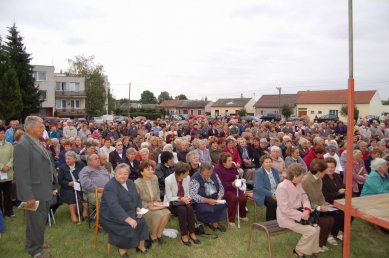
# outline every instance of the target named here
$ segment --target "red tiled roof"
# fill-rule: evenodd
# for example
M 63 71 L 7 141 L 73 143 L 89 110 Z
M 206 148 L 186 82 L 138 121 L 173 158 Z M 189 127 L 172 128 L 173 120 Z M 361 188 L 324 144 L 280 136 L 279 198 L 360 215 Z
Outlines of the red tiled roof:
M 182 101 L 183 100 L 166 100 L 162 102 L 159 106 L 161 107 L 172 108 L 176 108 L 178 104 L 179 105 Z
M 347 90 L 324 90 L 322 91 L 299 91 L 297 100 L 296 104 L 347 104 Z M 374 89 L 369 91 L 355 91 L 355 104 L 369 104 L 376 92 Z
M 281 106 L 287 104 L 290 106 L 294 107 L 296 105 L 297 97 L 298 99 L 298 94 L 281 94 L 281 96 L 280 97 L 277 93 L 276 95 L 262 95 L 259 99 L 254 105 L 255 108 L 278 108 L 279 106 L 279 99 Z

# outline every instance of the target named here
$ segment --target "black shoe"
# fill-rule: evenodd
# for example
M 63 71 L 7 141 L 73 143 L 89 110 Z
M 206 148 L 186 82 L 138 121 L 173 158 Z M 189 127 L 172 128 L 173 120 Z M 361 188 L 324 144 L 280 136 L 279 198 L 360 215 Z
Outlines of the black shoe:
M 163 238 L 162 237 L 158 237 L 160 238 L 157 238 L 158 244 L 161 245 L 165 244 L 165 242 Z
M 121 257 L 125 258 L 129 258 L 129 257 L 126 251 L 125 253 L 121 255 L 119 251 L 119 250 L 118 248 L 118 252 Z
M 145 250 L 142 250 L 138 248 L 140 247 L 136 247 L 136 252 L 139 252 L 143 254 L 147 253 L 147 249 L 145 247 Z
M 226 230 L 226 229 L 223 225 L 219 225 L 216 227 L 211 224 L 206 224 L 209 228 L 213 230 L 213 231 L 218 230 L 222 232 L 225 232 Z
M 16 216 L 12 210 L 11 212 L 10 212 L 4 215 L 11 218 L 15 218 Z
M 297 250 L 293 249 L 293 254 L 298 258 L 305 258 L 305 255 L 300 255 L 295 251 Z
M 182 235 L 181 237 L 181 242 L 186 246 L 190 247 L 191 246 L 191 242 L 189 241 L 185 241 L 182 239 Z
M 190 235 L 190 238 L 193 242 L 194 244 L 198 245 L 202 242 L 198 239 L 193 239 Z

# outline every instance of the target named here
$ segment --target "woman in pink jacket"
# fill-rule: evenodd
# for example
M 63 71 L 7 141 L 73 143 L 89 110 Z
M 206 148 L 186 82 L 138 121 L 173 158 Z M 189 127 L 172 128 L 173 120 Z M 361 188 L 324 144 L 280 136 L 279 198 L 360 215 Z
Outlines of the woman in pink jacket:
M 277 221 L 280 227 L 287 228 L 295 232 L 302 234 L 302 236 L 298 242 L 293 252 L 295 256 L 300 258 L 317 253 L 319 253 L 319 238 L 320 230 L 319 226 L 303 225 L 299 223 L 302 219 L 306 221 L 309 217 L 312 210 L 309 200 L 300 183 L 301 183 L 305 170 L 300 164 L 295 163 L 288 166 L 286 179 L 279 184 L 276 191 L 277 203 Z M 304 212 L 297 210 L 300 208 L 304 208 Z

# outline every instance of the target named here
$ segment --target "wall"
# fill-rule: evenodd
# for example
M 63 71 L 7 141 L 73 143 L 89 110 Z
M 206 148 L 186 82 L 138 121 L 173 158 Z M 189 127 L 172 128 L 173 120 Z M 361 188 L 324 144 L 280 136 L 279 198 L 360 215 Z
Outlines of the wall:
M 46 72 L 46 80 L 44 81 L 35 81 L 35 85 L 40 89 L 38 90 L 42 90 L 46 91 L 46 98 L 42 104 L 43 109 L 44 108 L 51 108 L 55 109 L 55 89 L 54 70 L 54 66 L 33 65 L 33 71 Z

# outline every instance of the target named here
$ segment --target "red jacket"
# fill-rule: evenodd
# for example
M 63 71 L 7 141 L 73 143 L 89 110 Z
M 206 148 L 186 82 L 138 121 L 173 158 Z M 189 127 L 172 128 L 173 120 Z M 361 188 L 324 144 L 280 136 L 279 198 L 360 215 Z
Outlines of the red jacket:
M 232 159 L 235 163 L 239 164 L 240 167 L 242 167 L 242 160 L 236 147 L 233 147 L 231 152 L 228 148 L 228 146 L 225 146 L 222 151 L 224 152 L 228 152 L 232 154 Z
M 310 148 L 306 154 L 303 159 L 307 166 L 309 172 L 310 168 L 310 164 L 312 161 L 313 160 L 317 157 L 314 151 L 314 148 Z

